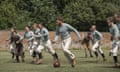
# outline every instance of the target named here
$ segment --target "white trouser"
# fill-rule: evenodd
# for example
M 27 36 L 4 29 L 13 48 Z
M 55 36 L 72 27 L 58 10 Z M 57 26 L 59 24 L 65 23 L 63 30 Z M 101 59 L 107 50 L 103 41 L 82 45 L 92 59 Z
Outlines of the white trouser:
M 117 42 L 112 42 L 112 46 L 111 53 L 114 55 L 112 56 L 117 56 L 119 48 L 120 41 L 119 43 L 119 41 Z
M 30 55 L 34 55 L 33 54 L 34 51 L 40 53 L 41 53 L 41 51 L 45 48 L 36 41 L 33 41 L 33 44 L 31 49 L 30 50 Z
M 10 50 L 11 53 L 15 53 L 15 47 L 16 47 L 15 43 L 11 43 L 9 46 Z
M 28 48 L 28 50 L 32 49 L 33 43 L 33 41 L 29 41 L 28 44 L 27 50 Z
M 46 49 L 47 47 L 48 52 L 52 54 L 52 55 L 55 54 L 55 50 L 53 49 L 52 44 L 50 40 L 46 40 L 48 41 L 43 42 L 43 45 Z
M 28 44 L 28 48 L 26 49 L 28 49 L 31 56 L 32 56 L 33 52 L 32 45 L 33 47 L 33 41 L 29 41 Z
M 62 41 L 62 48 L 66 57 L 69 59 L 67 60 L 71 60 L 75 58 L 75 55 L 69 50 L 71 43 L 72 39 L 71 41 L 71 37 L 68 38 Z
M 93 52 L 99 51 L 102 55 L 103 53 L 103 52 L 100 45 L 100 41 L 96 41 L 93 46 L 92 49 Z

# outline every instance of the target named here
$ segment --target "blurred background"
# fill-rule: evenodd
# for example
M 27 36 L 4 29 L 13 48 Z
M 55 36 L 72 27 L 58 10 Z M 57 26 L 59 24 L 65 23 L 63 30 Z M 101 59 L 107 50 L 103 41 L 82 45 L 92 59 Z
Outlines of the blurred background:
M 46 27 L 51 31 L 55 30 L 55 21 L 56 17 L 60 16 L 61 17 L 65 20 L 64 21 L 70 24 L 76 28 L 80 31 L 88 31 L 90 26 L 93 24 L 97 25 L 98 27 L 97 29 L 100 31 L 104 31 L 104 32 L 108 31 L 108 28 L 106 22 L 106 18 L 113 15 L 115 13 L 119 12 L 120 10 L 120 0 L 0 0 L 0 29 L 3 30 L 7 30 L 11 27 L 15 27 L 20 30 L 23 30 L 25 25 L 30 24 L 28 25 L 32 25 L 35 21 L 37 23 L 41 22 L 45 23 Z

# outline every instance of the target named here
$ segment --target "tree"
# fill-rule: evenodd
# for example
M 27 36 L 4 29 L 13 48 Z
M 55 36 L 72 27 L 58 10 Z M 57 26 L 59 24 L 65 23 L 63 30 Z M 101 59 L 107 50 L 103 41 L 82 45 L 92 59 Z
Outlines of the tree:
M 88 31 L 90 26 L 93 24 L 95 24 L 97 25 L 99 30 L 102 31 L 107 31 L 106 18 L 113 15 L 115 13 L 120 11 L 120 1 L 118 0 L 91 0 L 93 1 L 87 0 L 0 0 L 0 29 L 6 29 L 12 27 L 12 26 L 17 28 L 18 29 L 24 29 L 25 25 L 30 24 L 32 25 L 34 22 L 38 23 L 42 22 L 47 26 L 49 30 L 55 30 L 55 20 L 57 16 L 62 16 L 65 21 L 66 22 L 70 24 L 76 28 L 81 31 Z M 102 26 L 102 30 L 101 28 Z
M 104 31 L 108 30 L 106 28 L 107 25 L 105 24 L 106 22 L 106 18 L 113 15 L 115 13 L 119 11 L 119 7 L 114 4 L 110 2 L 109 3 L 103 0 L 93 0 L 92 2 L 89 0 L 83 0 L 85 1 L 79 0 L 74 0 L 74 2 L 72 2 L 68 5 L 66 6 L 63 12 L 62 16 L 64 17 L 65 21 L 70 22 L 68 23 L 73 24 L 73 27 L 74 25 L 77 29 L 85 31 L 85 30 L 89 30 L 89 27 L 93 24 L 97 25 L 99 28 L 103 27 L 104 25 L 104 28 L 98 30 Z

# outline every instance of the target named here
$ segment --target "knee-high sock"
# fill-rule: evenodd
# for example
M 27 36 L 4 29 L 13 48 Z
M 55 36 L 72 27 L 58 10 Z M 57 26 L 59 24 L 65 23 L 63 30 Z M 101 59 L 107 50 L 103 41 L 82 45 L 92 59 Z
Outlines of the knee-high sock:
M 15 54 L 13 52 L 11 53 L 12 55 L 12 59 L 13 59 Z
M 105 57 L 104 53 L 103 52 L 101 55 L 104 59 Z
M 55 59 L 58 59 L 58 57 L 57 53 L 54 53 L 53 56 Z
M 40 60 L 41 58 L 42 60 L 42 53 L 37 53 Z
M 71 63 L 71 59 L 69 55 L 65 52 L 64 53 L 65 57 L 68 59 L 69 63 Z
M 36 56 L 36 52 L 34 50 L 32 56 L 34 59 Z
M 95 51 L 94 53 L 97 58 L 98 56 L 98 52 Z
M 16 61 L 19 62 L 19 56 L 16 56 Z
M 114 62 L 114 63 L 118 63 L 118 57 L 117 56 L 113 56 Z

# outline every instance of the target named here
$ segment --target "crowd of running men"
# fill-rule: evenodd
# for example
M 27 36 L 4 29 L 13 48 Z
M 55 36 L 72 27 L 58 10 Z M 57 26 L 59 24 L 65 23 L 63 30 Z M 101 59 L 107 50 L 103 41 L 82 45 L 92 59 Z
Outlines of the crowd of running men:
M 105 61 L 107 60 L 105 55 L 101 47 L 101 42 L 103 39 L 103 37 L 101 33 L 97 30 L 95 25 L 92 25 L 89 32 L 87 37 L 82 40 L 80 35 L 79 33 L 75 28 L 68 24 L 64 22 L 62 18 L 58 17 L 56 20 L 57 24 L 56 29 L 56 33 L 55 38 L 54 40 L 50 40 L 49 36 L 49 32 L 47 28 L 45 27 L 43 23 L 35 23 L 31 26 L 26 25 L 25 30 L 24 36 L 22 36 L 13 28 L 11 28 L 11 31 L 9 39 L 6 41 L 9 41 L 11 53 L 13 59 L 15 55 L 16 61 L 16 62 L 20 62 L 19 56 L 20 57 L 21 57 L 22 62 L 24 62 L 24 59 L 25 55 L 23 50 L 23 46 L 22 42 L 24 38 L 27 41 L 28 45 L 28 49 L 29 53 L 32 58 L 32 62 L 30 63 L 37 64 L 41 64 L 42 62 L 42 52 L 45 47 L 48 51 L 53 57 L 54 63 L 60 63 L 59 57 L 57 53 L 52 46 L 52 44 L 57 42 L 60 35 L 61 41 L 61 43 L 62 49 L 66 58 L 67 58 L 70 63 L 72 67 L 74 67 L 76 63 L 76 58 L 74 54 L 70 51 L 70 48 L 72 40 L 70 35 L 70 31 L 74 31 L 76 34 L 78 38 L 77 40 L 82 44 L 86 43 L 87 47 L 89 46 L 89 43 L 87 43 L 91 40 L 93 44 L 92 45 L 92 49 L 88 48 L 90 54 L 90 57 L 93 57 L 92 52 L 95 54 L 97 61 L 98 59 L 98 54 L 99 52 L 102 57 L 104 62 Z M 112 47 L 110 51 L 110 55 L 114 56 L 113 57 L 114 63 L 117 68 L 118 66 L 118 52 L 120 41 L 119 42 L 120 32 L 120 14 L 115 14 L 113 17 L 109 17 L 107 20 L 108 26 L 109 26 L 109 30 L 111 34 L 111 37 Z

